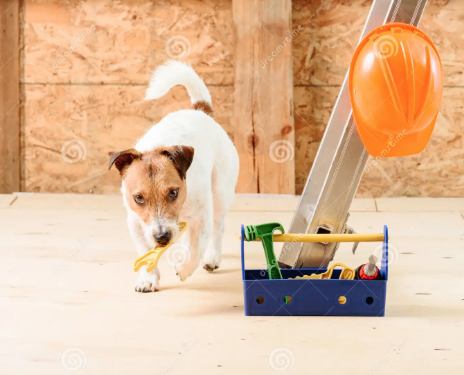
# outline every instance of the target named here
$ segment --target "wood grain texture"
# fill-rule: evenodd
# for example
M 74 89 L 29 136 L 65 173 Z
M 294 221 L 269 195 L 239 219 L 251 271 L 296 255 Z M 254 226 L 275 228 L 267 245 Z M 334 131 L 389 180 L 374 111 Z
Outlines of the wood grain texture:
M 25 161 L 22 185 L 24 191 L 35 192 L 111 193 L 119 191 L 120 179 L 115 171 L 107 172 L 108 153 L 132 146 L 147 128 L 167 114 L 180 108 L 192 108 L 186 90 L 178 86 L 160 100 L 147 103 L 143 102 L 144 92 L 153 70 L 168 59 L 177 59 L 191 64 L 206 83 L 212 95 L 216 121 L 233 137 L 231 122 L 233 106 L 233 38 L 230 0 L 219 2 L 196 0 L 183 1 L 118 0 L 114 1 L 100 0 L 72 1 L 60 0 L 24 0 L 24 30 L 25 43 L 23 87 L 26 97 L 24 112 L 24 140 L 23 157 Z
M 0 194 L 0 209 L 2 209 L 9 208 L 17 198 L 17 196 L 13 194 Z
M 462 21 L 464 14 L 464 2 L 456 0 L 430 0 L 421 19 L 420 27 L 432 39 L 440 54 L 444 72 L 444 95 L 439 116 L 431 139 L 426 149 L 420 154 L 403 158 L 387 158 L 373 165 L 372 159 L 367 163 L 373 167 L 363 174 L 357 197 L 423 196 L 440 197 L 464 197 L 464 144 L 462 138 L 464 131 L 461 119 L 463 114 L 464 56 L 462 46 L 464 42 L 464 25 Z M 293 28 L 303 24 L 304 30 L 294 41 L 295 127 L 296 193 L 301 193 L 313 162 L 361 32 L 372 2 L 359 0 L 347 1 L 317 1 L 293 0 Z
M 234 138 L 241 160 L 239 181 L 237 187 L 237 192 L 255 192 L 275 194 L 294 194 L 294 135 L 291 42 L 294 37 L 294 31 L 291 27 L 291 0 L 282 1 L 262 0 L 258 1 L 234 0 L 233 5 L 233 16 L 235 28 L 235 64 L 236 68 L 235 85 L 235 105 Z
M 0 2 L 0 193 L 9 193 L 20 190 L 20 106 L 20 15 L 19 2 L 16 0 L 6 0 Z
M 120 0 L 89 0 L 81 1 L 49 0 L 45 2 L 37 0 L 25 0 L 24 5 L 25 12 L 24 39 L 26 45 L 24 65 L 24 81 L 32 83 L 107 83 L 146 84 L 153 70 L 168 59 L 180 59 L 193 65 L 208 85 L 233 85 L 233 37 L 231 17 L 231 0 L 218 2 L 194 0 L 186 2 L 179 0 L 170 1 L 166 0 L 157 1 L 141 0 L 134 1 Z
M 377 164 L 372 158 L 368 162 L 367 167 L 359 188 L 358 196 L 369 197 L 392 197 L 396 196 L 425 197 L 458 197 L 464 195 L 464 143 L 463 139 L 464 129 L 461 119 L 464 115 L 464 110 L 461 104 L 464 100 L 464 89 L 447 87 L 444 91 L 443 103 L 430 141 L 425 150 L 419 154 L 407 157 L 381 159 Z
M 106 164 L 106 149 L 129 144 L 172 106 L 189 107 L 188 99 L 181 88 L 160 101 L 142 105 L 143 91 L 153 69 L 172 55 L 190 63 L 205 81 L 212 93 L 215 116 L 239 148 L 242 170 L 239 192 L 278 192 L 281 187 L 270 183 L 259 187 L 259 176 L 292 185 L 292 178 L 282 177 L 281 166 L 269 159 L 269 146 L 274 140 L 294 138 L 295 193 L 301 193 L 316 154 L 331 112 L 371 5 L 372 0 L 293 0 L 290 31 L 299 30 L 291 40 L 291 62 L 293 66 L 293 106 L 290 100 L 283 100 L 275 110 L 284 112 L 293 107 L 294 124 L 284 137 L 269 125 L 281 115 L 273 112 L 266 116 L 271 96 L 288 83 L 279 75 L 280 59 L 288 50 L 279 48 L 283 41 L 273 22 L 259 38 L 251 39 L 247 36 L 270 19 L 260 16 L 265 11 L 239 13 L 241 8 L 258 6 L 258 2 L 234 2 L 236 9 L 233 14 L 232 1 L 191 0 L 187 1 L 109 0 L 23 0 L 24 20 L 22 27 L 24 43 L 22 90 L 28 95 L 22 113 L 24 134 L 22 189 L 29 191 L 103 192 L 117 192 L 119 182 L 116 176 L 97 179 Z M 459 0 L 429 0 L 420 26 L 432 39 L 440 52 L 445 76 L 444 101 L 430 144 L 422 154 L 408 158 L 384 159 L 364 175 L 358 193 L 358 197 L 419 196 L 464 196 L 464 148 L 462 119 L 463 114 L 464 86 L 464 2 Z M 89 149 L 86 161 L 62 164 L 60 155 L 62 144 L 73 139 L 81 140 Z M 247 57 L 272 53 L 278 49 L 280 54 L 262 68 L 258 58 L 253 66 L 247 62 Z M 0 70 L 0 76 L 9 83 L 15 75 L 5 74 L 8 64 Z M 249 39 L 234 48 L 234 33 Z M 136 122 L 133 134 L 123 125 L 127 120 Z M 1 96 L 2 112 L 4 103 L 15 98 Z M 8 143 L 0 151 L 4 153 L 16 143 Z M 15 2 L 1 1 L 2 8 Z M 234 67 L 237 60 L 243 61 L 243 65 Z M 9 114 L 16 117 L 17 106 Z M 16 129 L 9 127 L 5 131 L 16 133 Z M 19 172 L 15 161 L 10 167 Z M 274 5 L 281 8 L 284 0 Z M 105 126 L 95 125 L 102 120 Z M 0 158 L 0 165 L 8 159 Z
M 21 206 L 22 195 L 11 207 L 0 211 L 0 290 L 2 311 L 0 349 L 2 356 L 0 370 L 5 375 L 105 374 L 168 375 L 212 374 L 390 374 L 451 375 L 462 374 L 462 354 L 464 347 L 462 268 L 464 261 L 464 221 L 457 212 L 361 212 L 351 215 L 350 221 L 360 233 L 371 233 L 382 229 L 384 223 L 390 223 L 391 264 L 388 284 L 386 317 L 369 319 L 319 316 L 309 317 L 245 317 L 238 237 L 241 223 L 267 223 L 271 214 L 267 212 L 229 212 L 227 216 L 221 268 L 211 274 L 200 268 L 185 282 L 180 282 L 171 261 L 165 256 L 160 260 L 161 292 L 141 294 L 134 292 L 135 274 L 132 269 L 137 253 L 130 237 L 120 199 L 115 204 L 117 209 L 109 207 L 94 196 L 71 197 L 78 199 L 81 210 L 64 195 L 55 196 L 51 206 L 44 205 L 42 194 L 32 196 Z M 371 243 L 361 244 L 354 256 L 348 243 L 340 245 L 335 260 L 354 268 L 363 263 L 376 247 Z M 266 269 L 266 262 L 261 243 L 245 243 L 246 269 Z M 287 229 L 292 217 L 292 212 L 278 212 L 273 217 Z M 270 358 L 282 358 L 271 353 L 284 353 L 290 360 L 286 362 L 271 362 L 278 370 L 287 367 L 287 371 L 275 371 L 270 364 Z M 72 361 L 61 360 L 64 352 L 76 355 Z M 305 295 L 294 295 L 295 303 L 304 302 Z M 337 360 L 328 362 L 329 353 L 335 353 Z M 283 202 L 276 200 L 275 205 L 281 207 Z
M 463 73 L 464 61 L 464 25 L 463 21 L 464 13 L 464 2 L 459 0 L 429 0 L 420 24 L 420 28 L 429 36 L 437 48 L 439 52 L 443 67 L 445 87 L 455 87 L 464 86 L 464 77 Z
M 165 96 L 159 100 L 147 102 L 143 100 L 146 87 L 138 86 L 114 85 L 93 86 L 85 85 L 55 85 L 26 85 L 25 90 L 26 96 L 24 138 L 25 147 L 24 152 L 25 163 L 24 190 L 29 192 L 86 193 L 117 193 L 120 188 L 120 177 L 116 170 L 107 171 L 110 153 L 131 148 L 147 129 L 167 114 L 180 109 L 191 108 L 190 99 L 185 89 L 180 86 L 174 88 Z M 211 87 L 210 91 L 215 105 L 222 110 L 217 112 L 214 119 L 232 136 L 231 120 L 233 104 L 230 99 L 233 92 L 233 87 Z
M 313 1 L 301 0 L 294 0 L 292 19 L 294 29 L 301 25 L 303 29 L 301 34 L 294 41 L 293 58 L 294 85 L 341 85 L 346 73 L 373 1 L 358 0 L 346 1 L 339 0 L 333 1 L 317 0 Z
M 368 162 L 358 190 L 357 197 L 369 198 L 402 196 L 417 197 L 459 197 L 464 195 L 464 142 L 463 138 L 464 130 L 461 119 L 464 114 L 464 107 L 459 103 L 464 103 L 464 88 L 445 87 L 442 105 L 431 139 L 425 150 L 419 154 L 407 157 L 387 158 L 376 161 L 370 158 Z M 339 91 L 339 87 L 297 87 L 295 91 L 295 124 L 296 134 L 295 153 L 297 161 L 296 170 L 296 193 L 300 194 L 304 186 L 308 173 L 312 165 Z
M 348 1 L 338 0 L 333 1 L 317 0 L 313 1 L 303 0 L 294 0 L 292 19 L 294 29 L 300 25 L 304 26 L 303 30 L 293 43 L 293 55 L 294 85 L 341 85 L 356 47 L 373 1 L 357 0 Z M 464 64 L 464 25 L 462 21 L 464 13 L 464 2 L 460 0 L 429 0 L 419 26 L 432 40 L 440 53 L 444 71 L 444 86 L 464 86 L 463 68 Z

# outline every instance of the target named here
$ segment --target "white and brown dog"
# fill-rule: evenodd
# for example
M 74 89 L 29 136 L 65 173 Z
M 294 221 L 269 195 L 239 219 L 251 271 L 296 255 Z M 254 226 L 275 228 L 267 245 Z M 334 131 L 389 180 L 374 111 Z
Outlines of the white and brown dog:
M 201 262 L 206 270 L 212 271 L 220 266 L 224 228 L 224 219 L 233 201 L 239 168 L 238 154 L 233 144 L 224 130 L 212 117 L 212 107 L 210 94 L 204 83 L 191 67 L 179 62 L 169 62 L 155 71 L 146 92 L 146 100 L 161 98 L 175 85 L 185 85 L 191 99 L 193 109 L 177 111 L 166 116 L 157 124 L 149 129 L 143 137 L 138 140 L 134 148 L 113 154 L 110 159 L 110 168 L 114 164 L 121 174 L 122 184 L 123 203 L 127 210 L 127 220 L 131 236 L 140 257 L 156 245 L 166 245 L 178 232 L 178 221 L 185 221 L 188 225 L 188 232 L 181 237 L 187 237 L 190 255 L 187 262 L 175 267 L 182 282 L 191 275 Z M 160 274 L 157 268 L 149 274 L 144 267 L 140 271 L 135 290 L 139 292 L 158 291 Z

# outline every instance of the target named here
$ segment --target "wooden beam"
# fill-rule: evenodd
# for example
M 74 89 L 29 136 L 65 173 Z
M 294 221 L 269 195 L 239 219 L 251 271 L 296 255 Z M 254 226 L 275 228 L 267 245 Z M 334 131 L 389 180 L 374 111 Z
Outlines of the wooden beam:
M 0 193 L 9 193 L 20 190 L 20 57 L 20 28 L 19 15 L 20 1 L 16 0 L 1 0 L 0 5 L 0 115 Z
M 272 0 L 233 0 L 233 19 L 235 27 L 235 74 L 234 117 L 234 141 L 240 156 L 240 174 L 236 192 L 246 193 L 294 194 L 295 186 L 293 96 L 291 41 L 296 36 L 292 29 L 291 10 L 291 0 L 278 1 Z

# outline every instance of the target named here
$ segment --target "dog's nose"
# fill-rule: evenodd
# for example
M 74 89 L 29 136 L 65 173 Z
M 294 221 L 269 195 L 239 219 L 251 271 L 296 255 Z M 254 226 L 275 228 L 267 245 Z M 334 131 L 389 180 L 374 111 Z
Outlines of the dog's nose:
M 154 236 L 155 240 L 158 244 L 163 246 L 168 244 L 171 238 L 171 232 L 169 231 L 165 231 L 167 232 L 162 232 L 154 234 Z

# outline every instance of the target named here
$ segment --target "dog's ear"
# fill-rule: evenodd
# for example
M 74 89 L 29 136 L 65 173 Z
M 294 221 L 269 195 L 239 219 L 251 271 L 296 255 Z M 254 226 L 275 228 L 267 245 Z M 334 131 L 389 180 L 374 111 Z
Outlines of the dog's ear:
M 162 154 L 165 155 L 173 162 L 181 177 L 181 178 L 186 179 L 186 173 L 190 166 L 193 160 L 194 152 L 194 148 L 187 146 L 182 146 L 178 145 L 180 146 L 175 146 L 167 147 L 163 149 Z
M 128 149 L 128 150 L 117 152 L 115 152 L 111 155 L 109 165 L 109 169 L 111 168 L 113 164 L 114 164 L 119 171 L 122 177 L 124 169 L 125 170 L 135 159 L 140 159 L 141 155 L 137 150 L 133 149 Z

